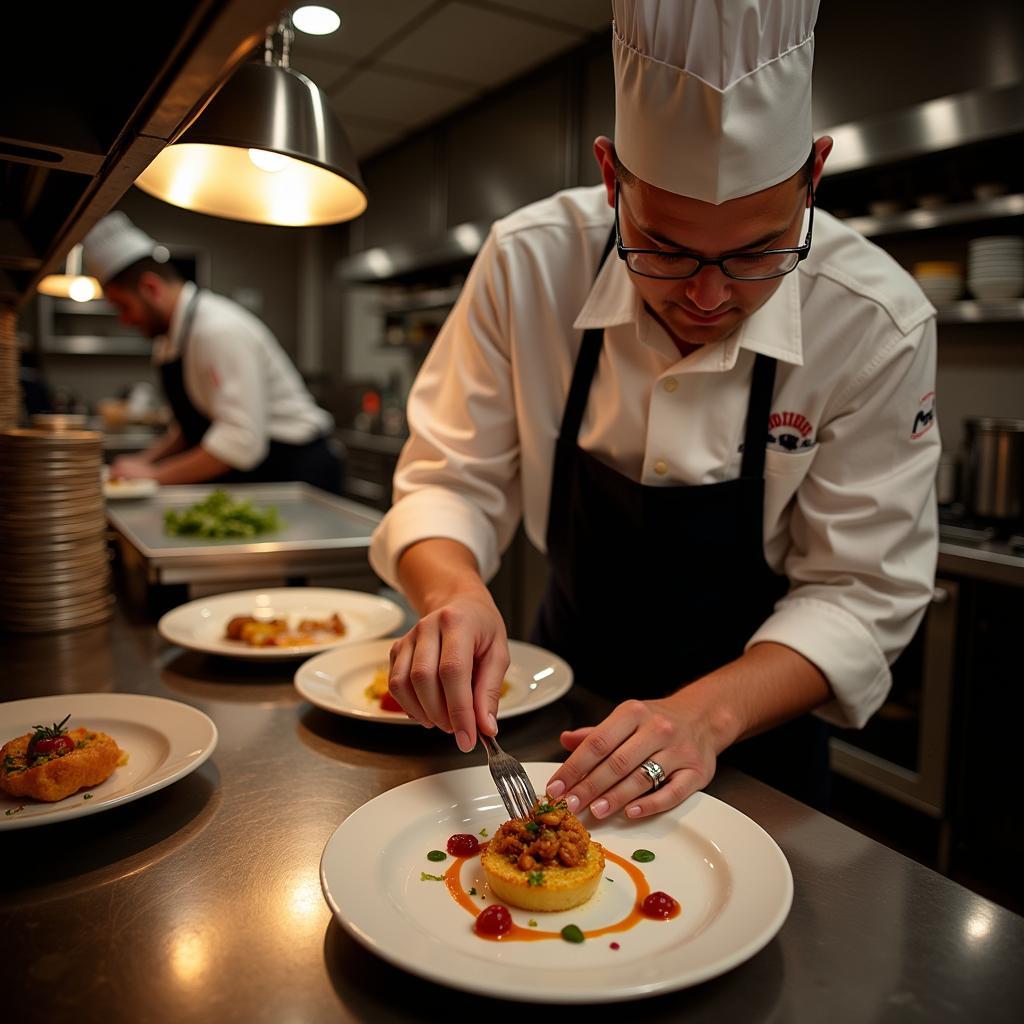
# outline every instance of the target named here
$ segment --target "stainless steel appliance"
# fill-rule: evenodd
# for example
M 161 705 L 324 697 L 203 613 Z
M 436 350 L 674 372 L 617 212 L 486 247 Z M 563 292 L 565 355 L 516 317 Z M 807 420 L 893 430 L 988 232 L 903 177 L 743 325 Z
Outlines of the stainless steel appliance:
M 990 418 L 970 418 L 964 422 L 967 433 L 967 455 L 964 499 L 969 512 L 978 518 L 990 520 L 1017 521 L 1024 517 L 1024 420 Z

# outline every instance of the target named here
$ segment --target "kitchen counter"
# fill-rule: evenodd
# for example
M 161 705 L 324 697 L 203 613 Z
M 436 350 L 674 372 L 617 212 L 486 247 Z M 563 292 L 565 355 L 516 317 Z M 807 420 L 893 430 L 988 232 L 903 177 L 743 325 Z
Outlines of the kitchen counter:
M 363 949 L 334 922 L 319 888 L 318 864 L 325 842 L 348 813 L 387 789 L 430 773 L 483 762 L 482 754 L 460 755 L 449 738 L 432 731 L 376 726 L 333 716 L 305 704 L 291 685 L 289 668 L 208 658 L 167 645 L 147 620 L 128 621 L 120 611 L 112 623 L 75 633 L 4 638 L 6 697 L 13 699 L 56 693 L 119 691 L 159 695 L 192 704 L 210 715 L 220 732 L 219 747 L 202 768 L 166 789 L 103 814 L 4 834 L 0 940 L 5 1016 L 24 1024 L 63 1019 L 110 1022 L 244 1022 L 429 1021 L 440 1019 L 503 1019 L 511 1005 L 444 989 L 393 968 Z M 1024 1001 L 1024 919 L 735 770 L 723 769 L 708 790 L 755 820 L 777 840 L 792 866 L 795 889 L 793 907 L 779 934 L 757 956 L 718 979 L 615 1010 L 624 1019 L 708 1021 L 1017 1021 Z M 558 731 L 599 719 L 608 703 L 576 687 L 560 702 L 502 725 L 502 743 L 524 760 L 559 760 Z

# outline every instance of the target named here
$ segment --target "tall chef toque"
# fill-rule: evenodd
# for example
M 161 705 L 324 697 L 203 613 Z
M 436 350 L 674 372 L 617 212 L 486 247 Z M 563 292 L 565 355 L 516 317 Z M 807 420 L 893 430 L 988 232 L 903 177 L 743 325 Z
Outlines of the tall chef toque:
M 125 269 L 144 258 L 153 256 L 159 244 L 140 229 L 122 212 L 115 212 L 108 215 L 96 224 L 83 240 L 83 256 L 86 270 L 98 279 L 103 286 Z
M 715 204 L 763 190 L 793 175 L 806 161 L 812 146 L 811 93 L 813 34 L 819 0 L 612 0 L 616 104 L 615 147 L 622 164 L 645 182 L 680 195 Z

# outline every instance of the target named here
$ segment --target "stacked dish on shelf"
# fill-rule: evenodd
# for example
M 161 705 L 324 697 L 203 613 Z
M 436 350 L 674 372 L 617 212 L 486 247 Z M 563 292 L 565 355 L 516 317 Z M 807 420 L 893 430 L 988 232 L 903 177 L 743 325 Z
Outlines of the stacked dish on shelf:
M 106 540 L 105 506 L 101 488 L 101 435 L 95 431 L 15 429 L 0 433 L 0 477 L 5 482 L 0 495 L 0 565 L 4 566 L 0 582 L 0 627 L 17 632 L 49 632 L 92 625 L 106 620 L 111 614 L 110 574 Z
M 973 295 L 981 301 L 1007 301 L 1021 296 L 1024 291 L 1024 236 L 993 236 L 973 239 L 969 244 L 969 254 L 967 283 Z
M 16 331 L 16 319 L 13 310 L 0 309 L 0 431 L 17 425 L 21 403 L 21 389 L 19 379 L 19 352 Z
M 913 276 L 931 303 L 940 306 L 955 302 L 963 293 L 963 279 L 961 263 L 953 261 L 928 261 L 916 263 L 913 269 Z

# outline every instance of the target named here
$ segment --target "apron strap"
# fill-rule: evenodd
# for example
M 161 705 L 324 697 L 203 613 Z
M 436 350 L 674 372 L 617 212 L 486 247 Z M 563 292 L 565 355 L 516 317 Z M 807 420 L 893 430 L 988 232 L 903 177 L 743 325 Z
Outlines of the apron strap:
M 588 400 L 591 382 L 599 357 L 603 341 L 603 328 L 590 328 L 585 330 L 570 386 L 562 421 L 560 435 L 564 439 L 576 440 Z M 615 243 L 615 232 L 613 227 L 605 244 L 599 264 L 598 274 Z
M 750 397 L 748 406 L 741 472 L 741 477 L 763 479 L 766 457 L 766 437 L 773 393 L 776 368 L 776 359 L 757 353 L 753 371 Z
M 185 311 L 179 333 L 179 355 L 183 360 L 185 348 L 190 337 L 192 325 L 200 296 L 201 290 L 197 287 Z

